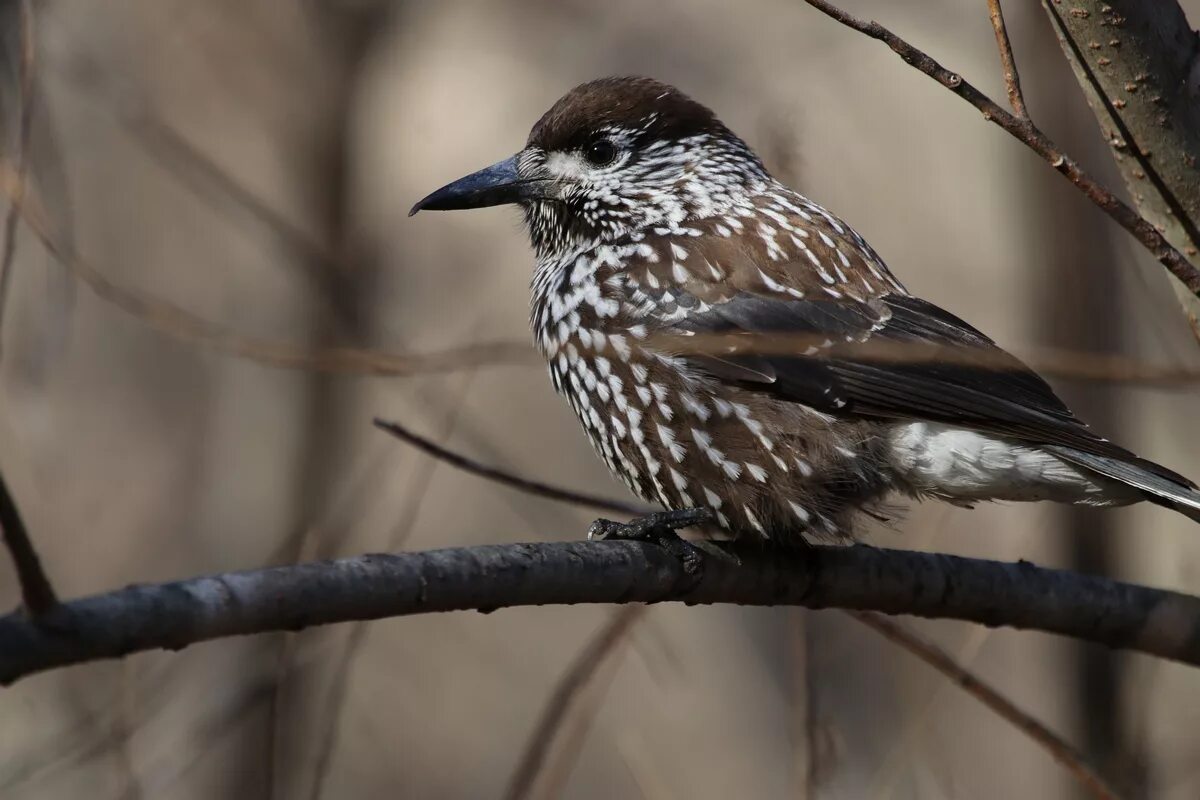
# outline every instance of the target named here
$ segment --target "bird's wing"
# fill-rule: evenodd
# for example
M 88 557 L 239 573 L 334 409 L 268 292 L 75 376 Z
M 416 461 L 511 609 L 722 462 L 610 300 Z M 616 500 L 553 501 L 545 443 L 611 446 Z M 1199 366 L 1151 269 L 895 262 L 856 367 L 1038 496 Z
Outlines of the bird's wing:
M 1072 450 L 1131 465 L 1178 484 L 1193 486 L 1184 476 L 1137 456 L 1097 435 L 1071 413 L 1045 381 L 968 324 L 928 302 L 906 295 L 887 295 L 876 304 L 841 301 L 769 298 L 748 293 L 741 293 L 671 326 L 677 332 L 717 334 L 716 344 L 732 338 L 739 342 L 720 354 L 720 369 L 709 368 L 710 356 L 684 356 L 694 367 L 722 380 L 843 417 L 937 421 L 1041 445 L 1068 448 L 1062 455 L 1092 468 L 1096 467 L 1071 455 Z M 804 356 L 773 345 L 772 338 L 797 334 L 823 336 L 830 344 Z M 949 347 L 950 361 L 928 360 L 922 347 Z M 914 346 L 914 360 L 906 360 L 904 345 Z M 896 348 L 872 349 L 878 343 L 902 345 Z M 727 365 L 744 368 L 735 374 Z M 977 355 L 980 366 L 969 363 Z
M 871 304 L 852 300 L 773 298 L 751 293 L 741 293 L 672 324 L 664 331 L 704 336 L 695 339 L 700 356 L 687 355 L 688 340 L 676 340 L 686 359 L 713 376 L 829 413 L 847 416 L 940 421 L 1036 441 L 1091 448 L 1100 440 L 1072 415 L 1045 382 L 974 329 L 935 306 L 912 296 L 888 295 Z M 707 369 L 708 349 L 720 350 L 721 363 L 747 367 L 740 373 Z M 950 347 L 950 362 L 928 360 L 928 345 Z M 967 363 L 977 354 L 983 367 Z M 912 346 L 911 359 L 904 346 Z
M 1186 485 L 1186 478 L 1139 458 L 1095 434 L 1077 419 L 1041 378 L 973 327 L 937 306 L 907 294 L 858 235 L 815 206 L 806 205 L 808 219 L 790 217 L 790 226 L 773 219 L 768 231 L 759 229 L 761 214 L 727 236 L 715 228 L 729 221 L 711 221 L 701 237 L 647 239 L 648 255 L 632 272 L 629 298 L 657 334 L 672 337 L 664 346 L 710 377 L 843 417 L 936 421 L 1043 445 L 1056 445 L 1131 463 Z M 929 350 L 943 348 L 942 359 Z

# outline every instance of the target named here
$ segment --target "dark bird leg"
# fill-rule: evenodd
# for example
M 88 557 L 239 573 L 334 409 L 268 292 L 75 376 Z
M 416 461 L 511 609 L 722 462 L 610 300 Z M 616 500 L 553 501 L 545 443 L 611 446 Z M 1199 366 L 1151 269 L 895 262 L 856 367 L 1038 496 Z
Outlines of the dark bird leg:
M 606 519 L 596 519 L 588 529 L 588 539 L 643 541 L 656 544 L 681 561 L 687 575 L 698 576 L 702 570 L 704 554 L 699 548 L 678 535 L 678 529 L 711 523 L 714 519 L 712 511 L 705 507 L 657 512 L 634 518 L 625 524 Z

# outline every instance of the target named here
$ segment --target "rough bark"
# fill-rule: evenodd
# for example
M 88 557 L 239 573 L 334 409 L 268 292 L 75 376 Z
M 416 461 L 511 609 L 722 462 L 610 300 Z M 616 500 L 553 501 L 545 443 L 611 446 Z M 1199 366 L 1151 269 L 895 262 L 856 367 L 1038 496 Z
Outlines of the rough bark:
M 159 585 L 139 585 L 61 604 L 35 621 L 18 612 L 0 619 L 0 684 L 40 671 L 157 648 L 179 649 L 203 640 L 347 621 L 443 611 L 554 604 L 682 601 L 691 604 L 798 605 L 813 608 L 835 607 L 967 620 L 990 625 L 1042 630 L 1200 665 L 1200 598 L 1065 571 L 1039 568 L 1027 562 L 1008 563 L 869 547 L 813 547 L 797 553 L 768 552 L 759 547 L 734 548 L 739 563 L 709 556 L 700 574 L 689 574 L 680 560 L 659 546 L 632 542 L 567 542 L 479 546 L 390 555 L 382 554 L 210 576 Z
M 1061 45 L 1097 119 L 1138 212 L 1163 233 L 1166 239 L 1195 265 L 1200 265 L 1200 73 L 1200 40 L 1178 4 L 1170 0 L 1077 0 L 1068 5 L 1052 0 L 1042 0 Z M 1170 280 L 1196 337 L 1200 340 L 1200 300 L 1177 280 Z

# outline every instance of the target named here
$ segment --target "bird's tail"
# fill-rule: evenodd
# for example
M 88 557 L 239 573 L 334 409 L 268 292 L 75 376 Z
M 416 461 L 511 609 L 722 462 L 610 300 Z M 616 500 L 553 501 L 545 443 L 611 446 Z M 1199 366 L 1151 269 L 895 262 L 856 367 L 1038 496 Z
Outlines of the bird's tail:
M 1130 454 L 1126 459 L 1080 451 L 1073 448 L 1052 445 L 1045 448 L 1064 460 L 1125 484 L 1138 490 L 1151 502 L 1174 510 L 1200 523 L 1200 491 L 1197 486 L 1186 478 L 1162 466 Z

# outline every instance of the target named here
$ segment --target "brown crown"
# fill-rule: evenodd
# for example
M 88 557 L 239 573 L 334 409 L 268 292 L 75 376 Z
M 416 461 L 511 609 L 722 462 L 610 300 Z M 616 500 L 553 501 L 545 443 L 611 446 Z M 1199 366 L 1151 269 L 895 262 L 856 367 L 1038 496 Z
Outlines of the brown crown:
M 587 144 L 599 130 L 612 126 L 633 129 L 641 129 L 654 114 L 653 120 L 643 134 L 646 140 L 676 140 L 701 133 L 728 134 L 727 130 L 712 111 L 670 85 L 646 77 L 610 77 L 596 80 L 577 86 L 557 101 L 534 126 L 529 137 L 528 144 L 548 151 L 577 149 Z

